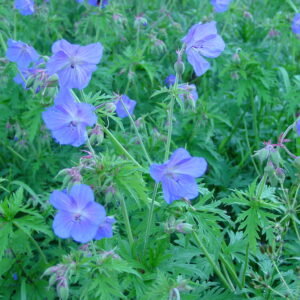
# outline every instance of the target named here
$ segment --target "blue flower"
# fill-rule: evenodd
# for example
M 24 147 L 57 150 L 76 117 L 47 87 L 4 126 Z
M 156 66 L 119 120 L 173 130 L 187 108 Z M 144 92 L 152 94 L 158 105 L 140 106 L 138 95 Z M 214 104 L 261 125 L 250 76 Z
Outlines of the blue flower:
M 23 15 L 30 15 L 34 13 L 34 1 L 32 0 L 15 0 L 14 3 L 15 8 L 19 10 L 19 12 Z
M 187 58 L 190 64 L 192 65 L 197 76 L 203 75 L 210 67 L 209 62 L 205 60 L 202 56 L 210 58 L 215 58 L 219 56 L 223 51 L 225 47 L 225 44 L 222 38 L 217 34 L 216 23 L 215 21 L 211 21 L 211 22 L 203 24 L 196 24 L 191 27 L 188 33 L 182 40 L 186 45 Z
M 169 204 L 176 200 L 183 198 L 192 199 L 198 196 L 198 189 L 197 184 L 195 178 L 202 176 L 205 172 L 207 168 L 207 163 L 205 159 L 201 157 L 191 157 L 188 151 L 182 148 L 179 148 L 173 153 L 168 161 L 161 165 L 157 164 L 152 164 L 150 167 L 150 174 L 153 179 L 157 182 L 162 182 L 163 193 L 165 201 Z
M 127 109 L 131 116 L 133 113 L 134 109 L 136 105 L 136 101 L 132 100 L 126 95 L 121 95 L 122 100 Z M 118 117 L 123 118 L 127 117 L 128 115 L 121 101 L 119 100 L 118 99 L 115 103 L 116 107 L 116 112 L 118 116 Z
M 170 75 L 166 77 L 165 82 L 166 86 L 169 87 L 174 85 L 176 80 L 176 76 L 174 74 L 170 74 Z
M 6 56 L 9 61 L 17 63 L 18 68 L 24 68 L 28 67 L 31 63 L 36 61 L 39 59 L 39 55 L 33 47 L 21 41 L 17 41 L 10 39 L 7 41 L 8 47 L 6 52 Z
M 103 52 L 103 48 L 100 43 L 96 43 L 85 46 L 75 45 L 71 44 L 65 40 L 58 40 L 53 44 L 52 48 L 53 56 L 49 60 L 47 64 L 47 71 L 49 75 L 57 74 L 59 79 L 59 83 L 62 87 L 83 89 L 87 86 L 91 78 L 93 72 L 97 69 L 96 65 L 100 62 Z
M 95 238 L 100 225 L 106 220 L 106 213 L 104 207 L 98 203 L 94 201 L 94 195 L 92 189 L 88 186 L 84 184 L 80 184 L 72 187 L 69 193 L 65 191 L 59 191 L 57 190 L 53 191 L 50 197 L 50 202 L 58 211 L 54 218 L 53 227 L 54 233 L 61 238 L 71 238 L 76 241 L 81 243 L 85 243 Z
M 227 11 L 229 7 L 230 3 L 233 0 L 211 0 L 211 3 L 214 7 L 215 12 L 220 13 Z
M 297 133 L 300 137 L 300 120 L 298 120 L 296 124 L 296 127 Z
M 88 0 L 88 3 L 93 6 L 99 6 L 100 4 L 100 0 Z M 101 3 L 101 8 L 105 8 L 108 4 L 108 0 L 102 0 Z
M 93 6 L 100 6 L 100 1 L 101 1 L 101 8 L 105 8 L 108 4 L 109 0 L 102 0 L 102 1 L 100 0 L 88 0 L 88 3 Z M 84 2 L 84 0 L 77 0 L 78 3 L 80 3 Z
M 300 13 L 296 13 L 293 19 L 292 26 L 292 31 L 296 34 L 300 35 Z
M 103 222 L 101 223 L 95 236 L 95 239 L 98 240 L 102 239 L 103 238 L 111 238 L 113 235 L 113 231 L 112 226 L 116 221 L 114 217 L 107 216 Z
M 97 122 L 97 117 L 94 112 L 95 108 L 91 104 L 75 102 L 73 97 L 70 91 L 66 89 L 62 89 L 58 94 L 54 102 L 54 106 L 47 109 L 42 113 L 42 116 L 47 128 L 51 130 L 52 135 L 57 142 L 63 145 L 68 144 L 77 147 L 85 143 L 87 138 L 86 126 L 92 126 Z

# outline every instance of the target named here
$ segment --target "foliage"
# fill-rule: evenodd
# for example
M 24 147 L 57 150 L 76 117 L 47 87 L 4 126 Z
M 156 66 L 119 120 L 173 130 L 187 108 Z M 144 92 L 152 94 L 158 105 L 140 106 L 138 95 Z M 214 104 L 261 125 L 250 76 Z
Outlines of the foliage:
M 75 1 L 35 1 L 36 14 L 24 17 L 14 8 L 12 1 L 2 1 L 0 8 L 0 279 L 0 298 L 5 299 L 143 299 L 189 300 L 208 299 L 295 299 L 300 299 L 299 261 L 300 241 L 299 195 L 300 183 L 300 138 L 294 130 L 299 111 L 300 70 L 298 62 L 300 57 L 299 37 L 291 31 L 291 22 L 294 16 L 292 1 L 272 0 L 233 0 L 227 12 L 215 14 L 209 0 L 153 1 L 131 0 L 113 0 L 103 9 Z M 104 55 L 88 86 L 83 91 L 73 90 L 77 100 L 95 105 L 98 119 L 98 135 L 89 129 L 89 143 L 80 147 L 62 146 L 54 141 L 40 116 L 46 107 L 52 106 L 58 88 L 55 80 L 36 94 L 36 89 L 40 82 L 29 80 L 27 90 L 13 81 L 18 71 L 16 65 L 5 58 L 8 38 L 27 42 L 47 59 L 51 56 L 51 46 L 56 40 L 64 38 L 74 44 L 86 45 L 100 41 L 104 48 Z M 81 245 L 69 239 L 55 237 L 51 227 L 55 213 L 48 199 L 53 190 L 68 189 L 79 181 L 93 187 L 96 199 L 116 221 L 113 237 Z M 216 20 L 219 33 L 226 43 L 226 49 L 218 58 L 210 60 L 211 70 L 197 78 L 183 54 L 185 69 L 178 83 L 195 83 L 199 97 L 196 103 L 182 102 L 177 85 L 167 88 L 163 80 L 170 74 L 175 74 L 176 51 L 182 47 L 181 39 L 194 23 Z M 208 163 L 208 171 L 198 182 L 199 196 L 191 201 L 184 199 L 168 204 L 164 201 L 162 190 L 149 175 L 149 162 L 161 163 L 178 147 L 185 148 L 194 156 L 204 157 Z M 117 94 L 126 94 L 137 103 L 132 119 L 119 119 L 110 107 Z M 138 24 L 139 16 L 147 20 L 147 25 Z M 295 0 L 295 4 L 300 10 L 300 2 Z

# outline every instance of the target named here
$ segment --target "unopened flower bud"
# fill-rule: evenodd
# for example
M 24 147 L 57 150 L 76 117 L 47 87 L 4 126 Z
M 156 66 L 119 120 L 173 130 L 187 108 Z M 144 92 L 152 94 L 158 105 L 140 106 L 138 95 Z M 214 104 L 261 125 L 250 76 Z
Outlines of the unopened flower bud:
M 232 60 L 235 62 L 240 63 L 241 59 L 240 61 L 240 57 L 238 53 L 237 52 L 232 55 Z
M 69 296 L 69 289 L 67 279 L 64 277 L 63 276 L 57 285 L 57 293 L 59 298 L 63 300 L 67 300 Z
M 280 180 L 284 180 L 285 178 L 285 173 L 283 169 L 279 167 L 278 166 L 275 170 L 276 177 Z
M 177 224 L 175 228 L 176 230 L 177 231 L 181 233 L 189 233 L 193 231 L 193 225 L 186 223 L 181 223 Z
M 270 154 L 270 158 L 275 165 L 278 166 L 279 166 L 282 161 L 282 159 L 278 150 L 276 148 L 276 150 L 271 152 Z
M 111 102 L 105 104 L 105 109 L 108 113 L 112 113 L 116 110 L 116 106 L 115 103 Z
M 98 144 L 99 145 L 103 142 L 104 136 L 104 134 L 101 128 L 97 123 L 94 128 L 91 131 L 91 136 L 90 141 L 93 145 L 94 142 Z
M 245 12 L 243 14 L 244 18 L 253 20 L 253 17 L 251 13 L 247 11 L 243 11 Z
M 177 59 L 176 64 L 175 62 L 174 67 L 176 74 L 178 74 L 180 76 L 184 73 L 185 67 L 185 66 L 182 60 L 182 53 L 179 51 L 177 51 L 178 58 Z
M 148 23 L 146 18 L 142 15 L 140 16 L 136 16 L 135 19 L 134 26 L 137 27 L 141 25 L 146 26 L 147 26 Z

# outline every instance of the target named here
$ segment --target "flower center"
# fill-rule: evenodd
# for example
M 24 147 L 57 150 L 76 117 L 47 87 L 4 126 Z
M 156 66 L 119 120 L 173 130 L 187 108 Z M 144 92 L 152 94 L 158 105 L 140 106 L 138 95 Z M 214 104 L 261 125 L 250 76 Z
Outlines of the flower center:
M 78 122 L 73 120 L 70 122 L 69 123 L 69 127 L 75 128 L 76 126 L 77 128 Z
M 73 220 L 73 221 L 78 223 L 81 222 L 82 218 L 81 214 L 79 213 L 75 214 L 74 213 Z

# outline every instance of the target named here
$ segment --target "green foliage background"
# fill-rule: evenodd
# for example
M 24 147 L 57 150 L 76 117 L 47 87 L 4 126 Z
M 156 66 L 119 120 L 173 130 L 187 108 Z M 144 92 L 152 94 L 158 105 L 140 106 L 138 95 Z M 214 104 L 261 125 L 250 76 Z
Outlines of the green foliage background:
M 278 163 L 285 171 L 284 179 L 266 171 L 266 164 L 253 157 L 254 152 L 264 147 L 263 142 L 271 140 L 275 143 L 282 132 L 295 121 L 300 107 L 300 40 L 291 30 L 291 22 L 295 14 L 288 0 L 233 0 L 228 12 L 215 14 L 209 0 L 152 0 L 112 0 L 104 10 L 74 1 L 36 1 L 36 15 L 22 16 L 13 7 L 13 1 L 0 1 L 0 264 L 0 296 L 4 299 L 53 299 L 57 297 L 75 299 L 177 299 L 179 292 L 182 299 L 300 299 L 299 264 L 300 239 L 299 232 L 299 165 L 281 149 Z M 115 93 L 124 93 L 138 102 L 134 117 L 140 121 L 140 133 L 152 160 L 159 163 L 163 162 L 167 132 L 167 111 L 172 91 L 163 86 L 165 77 L 174 72 L 173 66 L 177 59 L 176 50 L 181 48 L 181 39 L 193 24 L 213 20 L 217 21 L 218 30 L 226 44 L 226 49 L 218 59 L 210 60 L 212 67 L 204 76 L 196 77 L 185 58 L 185 70 L 182 81 L 196 84 L 199 97 L 195 108 L 183 107 L 178 102 L 175 106 L 171 151 L 183 146 L 194 156 L 206 157 L 209 167 L 208 172 L 199 181 L 201 195 L 190 204 L 180 200 L 168 206 L 163 199 L 161 189 L 154 204 L 154 221 L 151 227 L 150 241 L 143 252 L 147 220 L 154 184 L 148 173 L 149 166 L 143 155 L 134 130 L 127 119 L 121 120 L 103 110 L 99 110 L 99 123 L 108 127 L 119 141 L 143 167 L 138 168 L 124 157 L 106 133 L 102 142 L 94 145 L 98 158 L 94 170 L 82 170 L 83 182 L 94 187 L 96 198 L 117 221 L 114 230 L 114 238 L 93 242 L 86 251 L 72 240 L 61 240 L 53 235 L 51 225 L 55 212 L 48 201 L 51 191 L 69 186 L 70 180 L 60 170 L 77 166 L 87 147 L 60 146 L 53 141 L 41 118 L 41 112 L 53 103 L 56 87 L 50 87 L 43 93 L 34 94 L 33 89 L 25 90 L 13 81 L 18 69 L 4 57 L 8 38 L 20 40 L 33 46 L 42 55 L 51 57 L 51 46 L 56 40 L 64 38 L 70 42 L 83 45 L 100 41 L 104 47 L 104 55 L 88 87 L 76 95 L 96 106 L 110 101 Z M 59 263 L 65 266 L 68 285 L 65 290 L 55 288 L 54 278 L 44 270 Z M 125 198 L 135 243 L 129 245 L 119 198 Z M 291 129 L 287 146 L 296 156 L 300 156 L 300 138 Z M 171 230 L 175 223 L 191 224 L 193 230 L 185 234 Z M 148 20 L 148 26 L 135 27 L 135 16 L 141 15 Z M 230 288 L 225 287 L 213 266 L 221 271 Z M 213 262 L 208 260 L 203 244 Z M 293 2 L 300 10 L 300 1 Z

